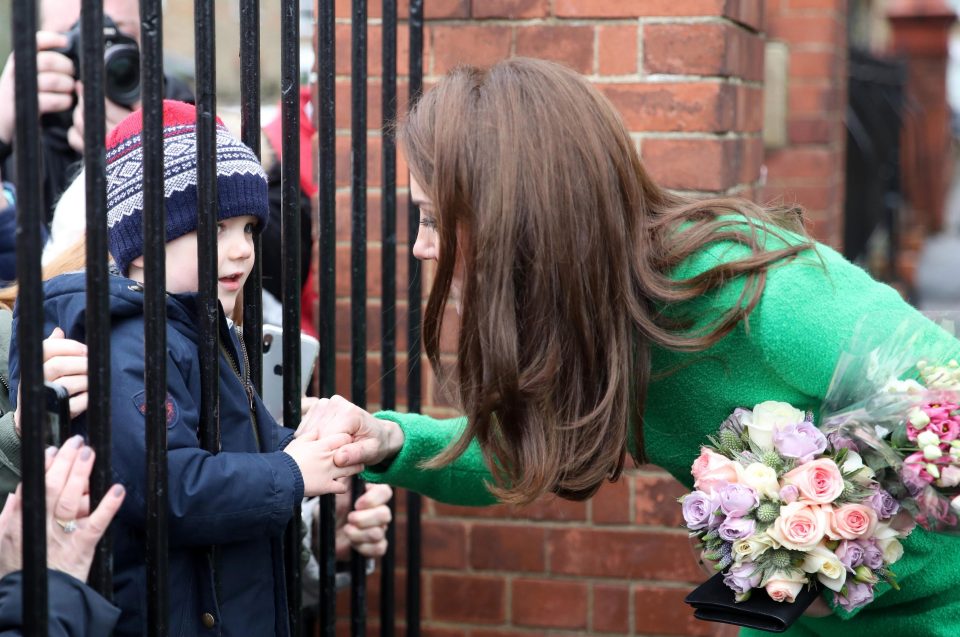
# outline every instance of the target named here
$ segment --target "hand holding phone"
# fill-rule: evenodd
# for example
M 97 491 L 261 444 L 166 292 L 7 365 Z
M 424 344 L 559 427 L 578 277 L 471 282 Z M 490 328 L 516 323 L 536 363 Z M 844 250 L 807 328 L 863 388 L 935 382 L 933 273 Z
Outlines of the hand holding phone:
M 263 384 L 262 399 L 269 412 L 278 422 L 282 424 L 283 412 L 283 333 L 281 328 L 275 325 L 265 324 L 263 328 Z M 319 352 L 319 341 L 311 336 L 301 332 L 300 337 L 301 350 L 300 381 L 300 396 L 304 395 L 308 387 Z

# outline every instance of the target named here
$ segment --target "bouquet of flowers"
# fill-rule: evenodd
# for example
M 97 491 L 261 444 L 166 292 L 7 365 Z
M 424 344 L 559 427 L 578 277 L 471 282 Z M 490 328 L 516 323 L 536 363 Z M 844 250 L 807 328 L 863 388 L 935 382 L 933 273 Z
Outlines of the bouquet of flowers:
M 774 602 L 794 602 L 801 590 L 819 584 L 831 590 L 837 605 L 849 611 L 864 606 L 874 598 L 874 587 L 881 581 L 897 586 L 891 566 L 902 556 L 901 532 L 890 523 L 900 506 L 895 497 L 882 487 L 849 440 L 835 432 L 828 436 L 814 426 L 812 416 L 782 402 L 767 401 L 749 410 L 737 409 L 720 427 L 692 466 L 695 490 L 680 498 L 686 527 L 699 540 L 706 558 L 714 561 L 736 602 L 744 602 L 760 589 Z

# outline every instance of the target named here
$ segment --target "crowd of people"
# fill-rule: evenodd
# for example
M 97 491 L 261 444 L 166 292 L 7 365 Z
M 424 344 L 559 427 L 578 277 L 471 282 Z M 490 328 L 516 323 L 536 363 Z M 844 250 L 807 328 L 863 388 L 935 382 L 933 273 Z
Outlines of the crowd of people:
M 515 57 L 485 69 L 462 67 L 448 73 L 397 126 L 398 140 L 410 166 L 410 194 L 421 213 L 414 257 L 437 263 L 424 317 L 423 343 L 435 371 L 442 376 L 440 344 L 447 303 L 457 307 L 456 366 L 446 381 L 465 416 L 449 420 L 396 412 L 369 413 L 338 396 L 308 400 L 297 428 L 277 425 L 252 387 L 243 344 L 240 293 L 254 263 L 253 236 L 274 227 L 269 179 L 253 152 L 217 123 L 221 448 L 213 454 L 198 445 L 197 223 L 195 109 L 184 101 L 166 100 L 163 109 L 166 224 L 167 404 L 170 542 L 170 624 L 181 633 L 288 635 L 281 535 L 295 505 L 305 497 L 344 492 L 354 474 L 456 504 L 528 503 L 547 493 L 583 500 L 622 473 L 628 460 L 659 465 L 689 486 L 689 467 L 709 433 L 736 407 L 774 399 L 816 412 L 841 354 L 856 330 L 888 335 L 905 319 L 922 326 L 918 339 L 945 352 L 957 350 L 957 341 L 918 315 L 899 295 L 806 234 L 800 209 L 764 207 L 738 198 L 692 199 L 669 192 L 650 180 L 619 114 L 586 79 L 558 64 Z M 47 494 L 51 586 L 58 587 L 50 623 L 74 622 L 63 634 L 142 635 L 146 592 L 143 538 L 145 524 L 142 183 L 142 115 L 136 108 L 117 113 L 107 137 L 107 220 L 111 261 L 110 298 L 114 488 L 92 513 L 82 497 L 94 456 L 78 436 L 48 455 Z M 921 629 L 924 635 L 951 635 L 957 631 L 960 537 L 916 531 L 904 542 L 905 554 L 897 566 L 900 590 L 884 590 L 858 614 L 817 603 L 790 630 L 791 635 L 873 635 Z M 86 279 L 77 245 L 50 259 L 44 291 L 44 376 L 69 390 L 74 432 L 85 433 L 86 356 L 82 341 Z M 14 490 L 0 518 L 0 630 L 16 630 L 19 566 L 6 548 L 18 545 L 19 494 Z M 361 554 L 382 555 L 389 488 L 373 486 L 348 517 L 342 533 Z M 42 111 L 59 112 L 69 105 L 62 94 L 83 95 L 55 48 L 58 29 L 38 37 Z M 13 338 L 10 352 L 8 414 L 0 422 L 0 476 L 9 490 L 18 478 L 18 352 Z M 114 593 L 112 606 L 83 586 L 93 546 L 109 522 L 114 536 Z M 75 109 L 64 139 L 72 147 L 82 126 Z M 9 95 L 9 62 L 0 83 L 0 96 Z M 14 307 L 11 331 L 23 320 Z M 10 141 L 0 120 L 0 141 Z

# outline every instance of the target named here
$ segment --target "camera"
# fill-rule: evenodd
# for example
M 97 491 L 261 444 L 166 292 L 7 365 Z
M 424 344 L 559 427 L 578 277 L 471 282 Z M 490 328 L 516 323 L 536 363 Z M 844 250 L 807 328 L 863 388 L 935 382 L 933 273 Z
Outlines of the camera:
M 140 99 L 140 55 L 138 45 L 134 39 L 120 31 L 112 19 L 105 15 L 103 28 L 105 96 L 119 105 L 130 108 Z M 82 79 L 81 74 L 82 42 L 80 20 L 65 34 L 69 43 L 64 47 L 56 50 L 71 59 L 76 67 L 77 79 Z

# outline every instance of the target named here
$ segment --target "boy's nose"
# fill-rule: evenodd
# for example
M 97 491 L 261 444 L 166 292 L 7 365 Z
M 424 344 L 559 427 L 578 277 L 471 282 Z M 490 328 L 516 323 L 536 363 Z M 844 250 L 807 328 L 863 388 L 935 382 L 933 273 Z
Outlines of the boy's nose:
M 233 260 L 244 260 L 251 257 L 253 254 L 253 247 L 252 242 L 245 235 L 231 240 L 228 245 L 227 256 Z

